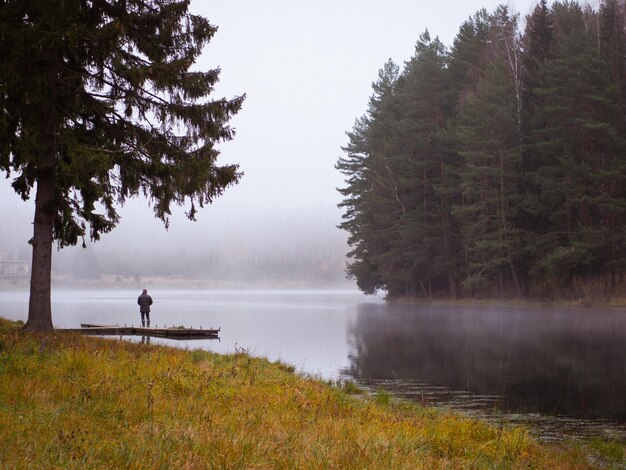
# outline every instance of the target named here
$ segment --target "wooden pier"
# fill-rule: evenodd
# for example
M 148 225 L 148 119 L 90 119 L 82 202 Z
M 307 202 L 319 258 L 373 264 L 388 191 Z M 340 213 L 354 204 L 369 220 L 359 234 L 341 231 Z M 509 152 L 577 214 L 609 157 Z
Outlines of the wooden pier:
M 176 339 L 217 339 L 221 328 L 215 329 L 211 328 L 207 329 L 199 328 L 201 329 L 178 327 L 150 327 L 109 325 L 87 324 L 81 324 L 81 328 L 67 329 L 63 329 L 63 331 L 76 332 L 84 334 L 97 335 L 139 336 L 145 336 Z

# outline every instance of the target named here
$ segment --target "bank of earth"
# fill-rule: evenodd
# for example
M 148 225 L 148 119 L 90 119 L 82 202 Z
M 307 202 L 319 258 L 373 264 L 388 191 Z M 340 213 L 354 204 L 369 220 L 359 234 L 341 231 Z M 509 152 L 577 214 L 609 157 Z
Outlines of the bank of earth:
M 394 400 L 382 391 L 370 397 L 350 384 L 333 384 L 295 374 L 292 366 L 251 357 L 243 350 L 231 355 L 220 355 L 200 350 L 186 350 L 55 332 L 48 334 L 24 334 L 19 331 L 21 324 L 0 319 L 0 467 L 5 468 L 438 468 L 593 468 L 600 462 L 623 464 L 623 445 L 613 443 L 540 445 L 522 428 L 499 429 L 449 413 Z

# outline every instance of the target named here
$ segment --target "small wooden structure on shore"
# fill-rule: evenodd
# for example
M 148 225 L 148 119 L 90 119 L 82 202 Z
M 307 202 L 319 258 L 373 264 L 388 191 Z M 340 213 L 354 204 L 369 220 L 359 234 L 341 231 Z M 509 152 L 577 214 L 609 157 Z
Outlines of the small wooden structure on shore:
M 150 327 L 109 325 L 89 324 L 81 324 L 81 328 L 69 329 L 65 329 L 62 331 L 78 332 L 83 334 L 102 335 L 137 336 L 146 336 L 175 339 L 217 339 L 221 328 L 215 329 L 211 328 L 207 329 L 199 328 L 201 329 L 178 327 Z

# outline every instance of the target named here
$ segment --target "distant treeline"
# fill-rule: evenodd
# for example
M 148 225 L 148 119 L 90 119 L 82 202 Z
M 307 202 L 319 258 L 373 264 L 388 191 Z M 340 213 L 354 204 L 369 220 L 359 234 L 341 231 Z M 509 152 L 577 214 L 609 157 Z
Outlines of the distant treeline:
M 528 15 L 523 33 L 518 26 L 519 18 L 502 5 L 492 13 L 482 10 L 462 24 L 450 50 L 426 31 L 417 42 L 415 54 L 401 69 L 389 60 L 380 72 L 366 114 L 356 121 L 337 167 L 346 177 L 346 188 L 340 189 L 346 213 L 341 227 L 349 232 L 352 250 L 348 272 L 366 294 L 385 289 L 392 296 L 535 296 L 569 298 L 609 293 L 622 283 L 626 259 L 626 0 L 602 0 L 598 10 L 569 1 L 556 1 L 550 6 L 543 0 Z
M 196 279 L 211 282 L 250 283 L 274 285 L 304 284 L 309 285 L 344 285 L 345 245 L 322 240 L 317 245 L 294 247 L 281 249 L 277 247 L 273 250 L 260 246 L 254 247 L 233 243 L 221 249 L 199 250 L 193 247 L 189 248 L 174 246 L 167 250 L 160 247 L 147 245 L 145 249 L 132 253 L 125 251 L 113 253 L 108 250 L 99 251 L 98 246 L 90 246 L 88 250 L 77 250 L 60 253 L 55 260 L 54 275 L 94 280 L 104 276 L 116 276 L 120 278 L 140 278 L 151 277 Z

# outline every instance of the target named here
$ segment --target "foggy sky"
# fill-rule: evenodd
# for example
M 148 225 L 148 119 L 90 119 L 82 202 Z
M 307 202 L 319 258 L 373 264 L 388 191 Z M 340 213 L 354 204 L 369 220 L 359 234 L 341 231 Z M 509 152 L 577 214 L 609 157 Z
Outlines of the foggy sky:
M 230 122 L 237 132 L 234 141 L 219 145 L 222 153 L 218 163 L 239 163 L 245 175 L 239 185 L 229 188 L 222 197 L 199 213 L 195 223 L 187 221 L 181 210 L 175 210 L 169 231 L 153 216 L 146 200 L 133 200 L 120 209 L 122 219 L 119 226 L 95 245 L 89 244 L 87 248 L 101 255 L 114 254 L 124 247 L 124 252 L 146 253 L 146 249 L 170 251 L 183 244 L 187 250 L 202 252 L 219 247 L 235 238 L 260 250 L 279 250 L 322 240 L 340 247 L 347 237 L 335 227 L 340 221 L 340 212 L 336 205 L 341 199 L 335 188 L 343 185 L 342 176 L 333 168 L 347 140 L 345 133 L 364 112 L 379 70 L 389 57 L 401 65 L 413 55 L 417 38 L 426 29 L 449 47 L 462 22 L 483 6 L 490 12 L 502 1 L 458 0 L 434 3 L 424 0 L 372 0 L 314 1 L 272 0 L 261 2 L 250 0 L 194 0 L 191 9 L 220 28 L 196 65 L 198 69 L 221 68 L 220 81 L 212 97 L 216 99 L 247 94 L 242 111 Z M 0 179 L 0 250 L 30 255 L 26 240 L 31 237 L 35 197 L 25 204 L 11 191 L 10 180 Z M 529 0 L 506 3 L 524 17 L 537 2 Z M 65 248 L 71 252 L 82 248 Z

